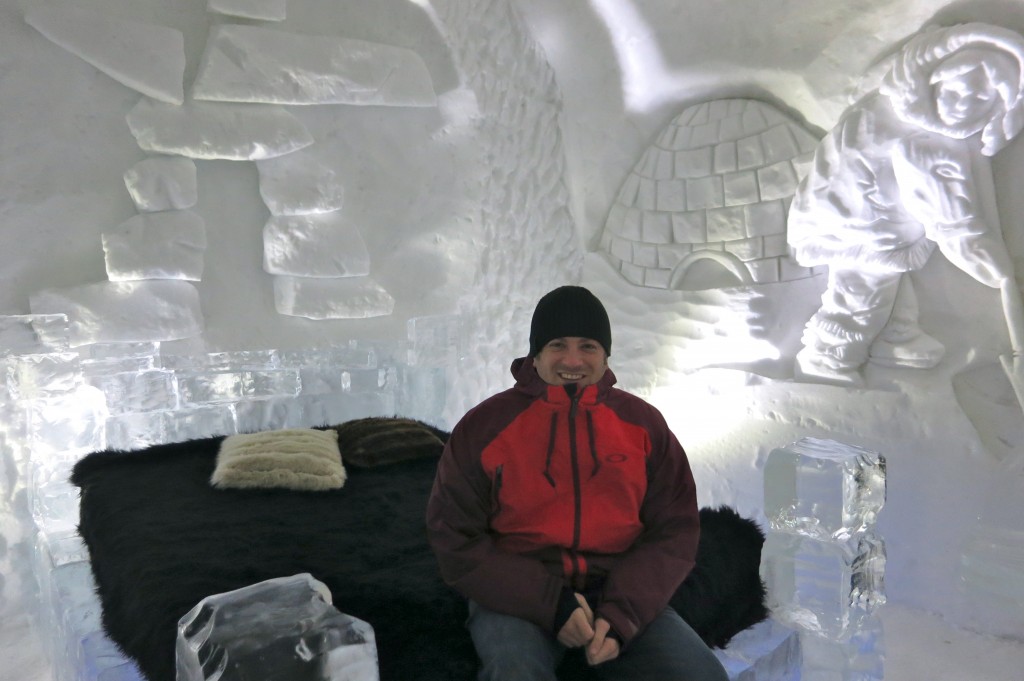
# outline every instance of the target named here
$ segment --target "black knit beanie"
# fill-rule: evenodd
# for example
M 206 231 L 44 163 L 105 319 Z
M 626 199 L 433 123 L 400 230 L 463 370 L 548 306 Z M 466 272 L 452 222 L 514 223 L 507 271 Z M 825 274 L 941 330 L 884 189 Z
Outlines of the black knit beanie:
M 580 337 L 593 339 L 602 345 L 606 353 L 610 357 L 611 343 L 611 333 L 609 319 L 604 306 L 588 289 L 577 286 L 562 286 L 544 295 L 537 304 L 532 319 L 530 335 L 530 356 L 534 357 L 539 354 L 546 344 L 553 339 L 564 337 Z

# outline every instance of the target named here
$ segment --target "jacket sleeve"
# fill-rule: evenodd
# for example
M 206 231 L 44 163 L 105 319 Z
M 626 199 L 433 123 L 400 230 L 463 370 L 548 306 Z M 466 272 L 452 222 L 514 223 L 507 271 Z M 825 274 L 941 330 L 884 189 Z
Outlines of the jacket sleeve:
M 441 575 L 445 582 L 464 596 L 491 610 L 528 620 L 547 630 L 552 628 L 563 582 L 551 573 L 538 560 L 500 550 L 495 544 L 488 522 L 491 511 L 491 482 L 480 463 L 481 446 L 473 441 L 470 415 L 455 427 L 442 455 L 427 509 L 427 532 L 429 541 L 438 559 Z
M 687 458 L 681 445 L 668 428 L 660 414 L 656 412 L 651 426 L 652 449 L 648 465 L 648 490 L 641 508 L 641 519 L 645 529 L 632 547 L 613 566 L 604 584 L 596 615 L 605 618 L 626 645 L 665 608 L 678 587 L 694 567 L 699 535 L 699 519 L 695 484 Z

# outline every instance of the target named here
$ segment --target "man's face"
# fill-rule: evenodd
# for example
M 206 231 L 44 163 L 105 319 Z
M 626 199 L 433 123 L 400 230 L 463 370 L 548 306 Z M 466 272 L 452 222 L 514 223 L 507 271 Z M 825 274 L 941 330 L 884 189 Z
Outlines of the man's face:
M 933 85 L 936 102 L 936 112 L 939 118 L 945 125 L 955 128 L 973 129 L 986 123 L 996 103 L 998 96 L 983 67 L 977 67 L 952 77 L 943 78 Z
M 602 345 L 593 339 L 578 337 L 564 337 L 551 340 L 542 349 L 534 359 L 534 365 L 541 378 L 547 383 L 553 385 L 562 385 L 574 383 L 582 387 L 598 382 L 607 369 L 607 356 Z

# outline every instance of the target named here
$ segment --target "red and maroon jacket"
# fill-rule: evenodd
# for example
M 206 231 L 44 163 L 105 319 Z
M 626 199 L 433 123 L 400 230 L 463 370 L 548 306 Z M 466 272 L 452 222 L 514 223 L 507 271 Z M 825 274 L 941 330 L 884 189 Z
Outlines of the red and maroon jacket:
M 625 645 L 663 609 L 694 564 L 699 528 L 695 485 L 686 455 L 658 410 L 641 399 L 614 387 L 615 375 L 608 369 L 602 379 L 571 396 L 564 387 L 548 385 L 539 377 L 530 358 L 519 358 L 511 365 L 516 385 L 471 409 L 455 427 L 440 461 L 427 512 L 427 531 L 445 581 L 465 596 L 492 610 L 523 618 L 551 630 L 563 586 L 580 592 L 600 587 L 595 614 L 606 619 Z

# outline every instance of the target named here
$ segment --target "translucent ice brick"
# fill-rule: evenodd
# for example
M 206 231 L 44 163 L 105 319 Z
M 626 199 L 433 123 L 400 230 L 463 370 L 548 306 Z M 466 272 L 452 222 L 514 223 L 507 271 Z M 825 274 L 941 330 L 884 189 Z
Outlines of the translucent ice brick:
M 90 384 L 104 393 L 109 411 L 113 416 L 128 413 L 175 409 L 178 404 L 177 384 L 173 372 L 157 369 L 138 372 L 121 372 L 88 378 Z
M 373 369 L 353 369 L 341 371 L 340 385 L 343 392 L 358 392 L 377 391 L 388 385 L 388 370 L 383 368 Z
M 285 681 L 289 679 L 315 679 L 327 681 L 375 681 L 379 679 L 374 631 L 369 624 L 338 611 L 331 603 L 331 595 L 326 586 L 307 573 L 269 580 L 236 590 L 207 597 L 179 620 L 176 649 L 178 681 L 239 681 L 256 678 L 266 681 Z
M 407 321 L 407 334 L 409 342 L 409 354 L 408 363 L 413 366 L 434 367 L 450 367 L 456 365 L 461 355 L 462 326 L 460 317 L 456 315 L 436 315 L 412 318 Z
M 50 460 L 44 463 L 34 462 L 30 466 L 28 490 L 29 505 L 33 520 L 38 530 L 46 536 L 65 536 L 75 531 L 79 521 L 79 496 L 77 488 L 70 483 L 68 478 L 74 458 Z
M 182 402 L 186 404 L 218 402 L 234 401 L 244 397 L 244 391 L 242 373 L 230 371 L 219 371 L 215 372 L 178 374 L 179 388 Z
M 351 372 L 359 372 L 376 371 L 379 362 L 373 347 L 358 347 L 354 345 L 335 346 L 302 351 L 291 351 L 283 352 L 281 358 L 282 366 L 295 368 L 299 370 L 302 394 L 307 395 L 341 392 L 345 390 L 343 383 L 347 375 L 351 387 Z
M 388 390 L 374 392 L 352 393 L 336 393 L 306 396 L 300 396 L 307 424 L 323 425 L 336 424 L 355 419 L 376 416 L 387 416 L 395 414 L 395 392 Z
M 167 442 L 175 442 L 231 434 L 237 432 L 235 412 L 231 405 L 223 404 L 203 405 L 185 409 L 178 409 L 168 415 L 167 428 Z
M 172 413 L 166 411 L 131 412 L 110 417 L 105 424 L 105 432 L 107 447 L 112 450 L 131 451 L 140 450 L 150 446 L 170 441 L 167 432 L 167 425 Z
M 448 393 L 447 370 L 443 368 L 419 367 L 399 367 L 397 386 L 397 413 L 429 423 L 438 424 L 443 422 L 444 409 Z
M 884 586 L 885 546 L 881 538 L 869 531 L 855 535 L 844 541 L 820 541 L 804 535 L 770 531 L 762 550 L 761 575 L 767 587 L 769 606 L 774 616 L 784 623 L 835 640 L 847 639 L 875 609 L 885 602 Z
M 149 370 L 156 366 L 160 351 L 159 344 L 155 342 L 143 342 L 129 343 L 99 343 L 78 347 L 83 372 L 87 377 L 91 375 L 102 375 L 120 372 L 132 372 Z
M 224 402 L 233 402 L 238 400 L 286 396 L 293 396 L 299 393 L 301 385 L 298 371 L 294 369 L 267 370 L 219 371 L 184 373 L 177 375 L 182 402 L 188 404 Z
M 67 316 L 63 314 L 39 314 L 37 315 L 0 315 L 0 356 L 31 354 L 45 354 L 68 351 L 70 336 Z
M 301 428 L 320 424 L 307 422 L 302 403 L 294 398 L 273 398 L 241 401 L 232 405 L 236 414 L 237 428 L 238 432 L 253 432 L 269 430 L 277 430 L 285 428 Z
M 6 383 L 14 399 L 30 399 L 62 394 L 75 389 L 81 382 L 81 368 L 78 354 L 70 351 L 59 353 L 33 354 L 8 358 L 4 363 L 6 367 Z
M 209 369 L 222 370 L 233 370 L 246 369 L 255 370 L 280 368 L 280 352 L 275 349 L 259 350 L 225 351 L 208 353 L 200 359 L 203 366 Z
M 103 392 L 91 386 L 83 385 L 72 391 L 53 397 L 28 401 L 28 419 L 26 435 L 34 456 L 41 457 L 60 452 L 71 451 L 87 452 L 104 449 L 104 425 L 108 412 Z
M 100 629 L 87 634 L 78 641 L 76 657 L 74 661 L 77 672 L 76 681 L 143 681 L 144 677 L 138 669 Z
M 281 352 L 281 361 L 283 366 L 324 367 L 343 369 L 362 369 L 375 368 L 379 365 L 375 350 L 372 346 L 362 346 L 354 341 L 343 345 L 334 345 L 326 347 L 307 350 L 293 350 Z
M 880 454 L 858 447 L 829 440 L 803 438 L 797 442 L 771 452 L 765 464 L 764 477 L 765 512 L 771 529 L 802 534 L 820 539 L 840 539 L 873 526 L 885 500 L 885 458 Z
M 299 372 L 293 369 L 280 369 L 278 370 L 252 370 L 243 372 L 243 386 L 246 396 L 252 398 L 292 397 L 298 394 L 301 388 Z

